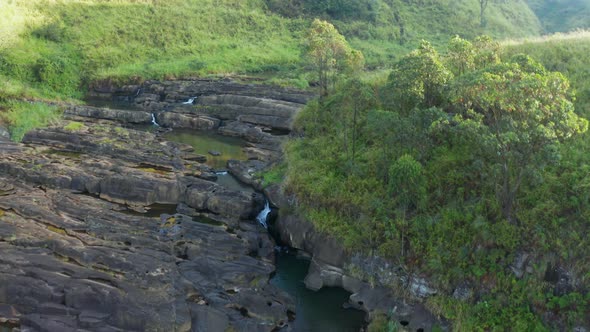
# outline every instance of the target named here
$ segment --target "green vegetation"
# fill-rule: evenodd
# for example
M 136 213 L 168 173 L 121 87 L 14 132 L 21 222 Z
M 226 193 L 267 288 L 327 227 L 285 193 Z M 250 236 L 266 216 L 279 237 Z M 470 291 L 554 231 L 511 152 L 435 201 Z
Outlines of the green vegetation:
M 559 32 L 565 32 L 572 31 L 576 29 L 585 29 L 590 28 L 590 3 L 586 0 L 527 0 L 531 8 L 539 18 L 546 33 Z
M 310 103 L 298 119 L 297 126 L 306 136 L 290 142 L 287 148 L 287 189 L 298 198 L 299 211 L 320 229 L 335 235 L 350 249 L 384 257 L 402 266 L 404 271 L 428 277 L 443 294 L 429 300 L 430 309 L 452 320 L 458 330 L 543 330 L 588 323 L 590 296 L 583 291 L 590 281 L 587 274 L 590 264 L 585 252 L 590 244 L 583 236 L 589 227 L 590 203 L 584 191 L 586 166 L 590 160 L 583 152 L 587 144 L 584 134 L 589 123 L 575 113 L 568 81 L 562 74 L 549 71 L 528 56 L 502 54 L 503 48 L 488 38 L 477 38 L 473 43 L 454 37 L 442 56 L 428 42 L 396 62 L 387 82 L 351 79 L 341 82 L 324 103 Z M 581 283 L 572 289 L 558 290 L 547 277 L 555 266 L 568 267 L 568 273 Z M 534 258 L 530 272 L 516 276 L 510 269 L 520 252 Z M 472 285 L 472 295 L 464 302 L 448 296 L 463 282 Z M 349 96 L 358 96 L 358 91 L 370 91 L 357 106 Z M 541 318 L 551 312 L 552 321 Z
M 266 187 L 273 184 L 278 184 L 282 183 L 285 177 L 286 173 L 286 164 L 282 163 L 280 163 L 271 168 L 272 169 L 267 170 L 262 174 L 263 186 Z
M 8 110 L 0 114 L 0 119 L 1 119 L 10 124 L 10 131 L 11 137 L 15 140 L 19 141 L 24 137 L 25 133 L 34 128 L 45 126 L 52 121 L 56 121 L 61 117 L 57 107 L 48 105 L 43 103 L 20 101 L 15 101 L 13 100 L 0 105 L 0 110 L 5 106 Z
M 587 254 L 590 211 L 588 141 L 585 135 L 590 109 L 590 39 L 587 32 L 536 40 L 541 31 L 564 31 L 587 26 L 588 4 L 580 0 L 529 0 L 531 8 L 524 1 L 424 0 L 118 0 L 56 1 L 50 0 L 0 1 L 0 122 L 8 124 L 13 139 L 20 140 L 27 131 L 59 119 L 58 108 L 36 101 L 81 99 L 87 87 L 104 82 L 140 82 L 145 79 L 217 75 L 255 75 L 276 84 L 307 88 L 310 82 L 321 86 L 322 101 L 311 102 L 298 120 L 298 130 L 305 136 L 287 144 L 287 162 L 263 174 L 265 186 L 288 178 L 288 189 L 298 197 L 300 211 L 321 229 L 340 238 L 349 249 L 381 256 L 402 266 L 408 272 L 428 277 L 446 295 L 462 283 L 473 285 L 473 292 L 464 302 L 443 294 L 428 300 L 430 309 L 452 320 L 457 330 L 530 330 L 559 329 L 588 321 L 589 309 L 590 261 Z M 573 289 L 556 290 L 549 277 L 556 266 L 564 267 L 577 283 Z M 523 276 L 514 276 L 509 267 L 523 253 L 534 262 Z M 397 328 L 381 315 L 372 328 L 377 330 Z M 500 45 L 487 38 L 475 38 L 484 33 L 499 39 L 528 37 Z M 85 129 L 81 123 L 71 122 L 63 128 L 74 131 Z M 355 72 L 364 62 L 371 72 Z M 112 138 L 105 138 L 98 143 L 114 145 Z M 561 14 L 574 8 L 561 23 Z M 129 135 L 117 127 L 116 134 Z M 161 172 L 147 167 L 145 172 Z
M 587 118 L 590 118 L 590 79 L 590 56 L 590 31 L 584 31 L 580 30 L 569 34 L 557 34 L 540 38 L 536 38 L 520 40 L 512 40 L 504 42 L 506 49 L 506 57 L 521 53 L 527 54 L 541 62 L 548 70 L 561 72 L 569 79 L 576 93 L 575 103 L 577 112 Z
M 86 127 L 83 123 L 74 121 L 70 121 L 67 125 L 64 126 L 64 129 L 68 131 L 74 132 L 78 132 L 84 130 Z
M 317 19 L 312 22 L 306 37 L 305 53 L 317 74 L 320 93 L 321 98 L 326 97 L 333 87 L 338 74 L 346 70 L 354 71 L 358 70 L 364 66 L 364 56 L 358 51 L 351 49 L 343 36 L 337 31 L 333 25 L 328 22 Z
M 351 46 L 364 52 L 369 68 L 388 67 L 393 57 L 411 47 L 423 37 L 441 43 L 454 33 L 469 37 L 485 32 L 497 37 L 520 37 L 537 35 L 540 29 L 533 14 L 524 2 L 491 3 L 487 10 L 488 24 L 481 28 L 476 17 L 479 5 L 472 0 L 411 2 L 395 0 L 325 1 L 292 0 L 286 1 L 262 0 L 195 0 L 187 1 L 175 0 L 164 2 L 152 0 L 92 0 L 86 1 L 12 0 L 0 2 L 0 105 L 5 109 L 12 109 L 9 100 L 24 98 L 69 100 L 81 98 L 87 87 L 98 81 L 135 82 L 145 79 L 234 74 L 258 75 L 275 84 L 292 85 L 305 88 L 313 77 L 299 59 L 303 49 L 300 38 L 315 17 L 330 19 L 351 42 Z

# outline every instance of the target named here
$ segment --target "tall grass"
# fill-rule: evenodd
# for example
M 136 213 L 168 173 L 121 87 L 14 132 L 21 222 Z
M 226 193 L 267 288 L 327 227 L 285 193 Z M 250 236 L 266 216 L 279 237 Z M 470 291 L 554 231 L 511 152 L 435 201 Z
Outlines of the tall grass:
M 1 114 L 0 114 L 10 125 L 10 132 L 12 140 L 20 141 L 26 133 L 32 129 L 45 126 L 52 121 L 57 121 L 60 117 L 61 114 L 57 107 L 48 105 L 44 103 L 40 103 L 20 101 L 11 101 L 3 105 L 10 110 Z

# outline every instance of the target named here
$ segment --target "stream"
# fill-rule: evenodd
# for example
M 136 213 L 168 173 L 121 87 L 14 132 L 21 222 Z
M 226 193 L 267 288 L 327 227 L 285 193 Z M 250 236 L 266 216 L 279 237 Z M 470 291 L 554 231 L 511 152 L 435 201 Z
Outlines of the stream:
M 350 293 L 341 288 L 324 288 L 316 292 L 307 289 L 303 281 L 307 273 L 310 261 L 296 256 L 295 250 L 286 248 L 277 248 L 275 274 L 270 278 L 270 283 L 289 293 L 295 299 L 296 307 L 296 319 L 290 325 L 293 332 L 358 332 L 365 324 L 364 317 L 366 313 L 353 309 L 344 309 L 343 304 L 347 303 Z M 164 136 L 171 141 L 188 144 L 194 147 L 196 153 L 207 155 L 207 164 L 215 169 L 224 169 L 229 159 L 243 160 L 247 158 L 242 150 L 243 144 L 241 139 L 196 131 L 174 130 Z M 218 172 L 218 183 L 231 189 L 254 192 L 253 188 L 240 182 L 227 172 Z M 221 156 L 212 156 L 207 152 L 213 150 L 221 152 Z M 268 220 L 259 220 L 263 225 Z
M 269 282 L 292 296 L 296 305 L 296 316 L 294 321 L 288 324 L 292 332 L 359 332 L 366 324 L 364 318 L 366 313 L 353 309 L 345 309 L 344 304 L 348 302 L 350 293 L 341 288 L 330 288 L 326 287 L 316 292 L 306 288 L 304 282 L 310 263 L 308 259 L 298 257 L 295 249 L 284 247 L 276 247 L 276 271 L 271 277 Z M 195 153 L 204 155 L 208 158 L 206 164 L 215 170 L 218 177 L 217 183 L 229 189 L 255 193 L 254 188 L 237 180 L 226 168 L 228 160 L 246 160 L 248 156 L 243 152 L 244 141 L 239 138 L 219 135 L 213 132 L 209 132 L 181 129 L 175 129 L 164 134 L 164 138 L 170 141 L 192 145 Z M 175 206 L 155 204 L 144 214 L 132 211 L 127 213 L 159 218 L 161 214 L 174 214 L 176 210 Z M 94 106 L 124 109 L 134 109 L 129 103 L 121 102 L 119 103 L 90 101 Z M 131 126 L 136 129 L 151 131 L 156 131 L 157 122 L 152 125 Z M 257 219 L 266 219 L 270 208 L 266 209 L 267 205 Z M 193 221 L 210 223 L 210 220 L 197 218 Z M 270 132 L 276 135 L 286 135 L 284 131 Z M 258 220 L 262 225 L 266 225 L 269 220 Z

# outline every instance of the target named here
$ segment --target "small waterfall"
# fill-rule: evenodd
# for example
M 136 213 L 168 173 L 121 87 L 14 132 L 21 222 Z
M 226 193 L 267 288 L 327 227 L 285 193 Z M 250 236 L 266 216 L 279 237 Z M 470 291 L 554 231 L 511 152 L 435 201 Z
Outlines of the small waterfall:
M 265 204 L 264 209 L 260 212 L 256 218 L 256 219 L 263 227 L 268 228 L 267 221 L 268 214 L 269 214 L 271 210 L 270 208 L 269 201 L 265 199 Z
M 196 97 L 191 97 L 193 98 L 189 98 L 188 101 L 181 103 L 184 104 L 193 104 L 196 98 L 197 100 L 197 97 Z
M 142 91 L 142 88 L 139 88 L 136 93 L 134 97 L 135 98 L 139 96 Z
M 216 173 L 216 175 L 228 175 L 228 172 L 226 171 L 218 171 L 214 173 Z
M 157 122 L 155 116 L 153 112 L 151 115 L 152 120 L 152 124 L 158 127 L 160 126 Z

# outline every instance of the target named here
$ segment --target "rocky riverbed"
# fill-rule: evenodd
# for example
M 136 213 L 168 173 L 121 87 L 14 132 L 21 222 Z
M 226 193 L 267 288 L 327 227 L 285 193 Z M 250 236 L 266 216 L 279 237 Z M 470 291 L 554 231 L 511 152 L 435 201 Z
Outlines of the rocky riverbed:
M 168 330 L 174 326 L 176 330 L 221 331 L 227 329 L 268 331 L 286 324 L 293 309 L 291 300 L 267 281 L 273 270 L 273 243 L 265 230 L 252 221 L 264 202 L 260 195 L 230 190 L 204 179 L 215 175 L 207 167 L 194 161 L 187 148 L 159 140 L 152 134 L 110 125 L 87 122 L 82 130 L 74 133 L 55 127 L 29 133 L 22 144 L 0 143 L 0 210 L 0 266 L 0 321 L 34 330 L 63 331 L 80 329 L 101 330 Z M 172 204 L 171 212 L 157 217 L 147 217 L 140 214 L 156 204 Z M 204 216 L 216 220 L 218 224 L 202 222 Z
M 89 93 L 90 97 L 107 102 L 106 107 L 64 105 L 65 120 L 50 127 L 29 132 L 19 145 L 0 138 L 0 329 L 18 327 L 23 331 L 68 331 L 81 330 L 104 331 L 135 330 L 158 331 L 264 331 L 291 330 L 296 307 L 290 296 L 268 281 L 274 271 L 274 241 L 254 219 L 264 204 L 264 195 L 216 182 L 219 170 L 207 164 L 210 153 L 195 152 L 193 146 L 168 140 L 166 133 L 170 128 L 205 131 L 243 139 L 245 160 L 229 160 L 227 170 L 242 182 L 263 190 L 258 173 L 281 158 L 281 147 L 293 125 L 296 114 L 312 96 L 302 91 L 222 80 L 189 80 L 163 82 L 149 81 L 139 85 L 116 87 L 106 83 L 96 85 Z M 337 241 L 314 231 L 312 225 L 293 215 L 283 214 L 274 225 L 277 235 L 284 243 L 307 253 L 312 259 L 305 285 L 314 290 L 327 286 L 342 287 L 353 292 L 348 305 L 369 312 L 389 312 L 415 330 L 429 331 L 436 319 L 422 308 L 397 300 L 386 286 L 372 285 L 352 276 L 348 268 L 357 260 L 368 261 L 344 251 Z M 290 210 L 288 201 L 277 186 L 264 189 L 273 206 Z M 417 293 L 434 291 L 418 280 L 408 279 Z M 109 106 L 118 101 L 123 109 Z
M 162 126 L 217 131 L 224 121 L 224 134 L 247 138 L 250 143 L 245 151 L 263 167 L 274 158 L 282 140 L 264 132 L 268 124 L 281 122 L 284 128 L 302 104 L 247 93 L 259 87 L 241 88 L 246 95 L 233 97 L 232 103 L 249 103 L 249 112 L 242 112 L 243 118 L 205 114 L 196 105 L 158 99 L 156 108 L 151 93 L 137 94 L 131 101 L 138 108 L 123 110 L 85 106 L 65 106 L 65 121 L 54 126 L 29 132 L 20 145 L 1 139 L 0 148 L 0 327 L 37 331 L 71 331 L 84 329 L 98 331 L 138 330 L 167 331 L 271 331 L 285 326 L 294 316 L 294 307 L 291 297 L 267 282 L 274 271 L 274 243 L 266 231 L 254 219 L 264 205 L 263 195 L 229 189 L 214 182 L 217 176 L 214 170 L 205 164 L 207 156 L 194 153 L 191 146 L 166 141 L 160 133 L 133 129 L 131 125 L 150 124 L 153 113 Z M 209 84 L 225 90 L 235 84 L 194 81 L 210 95 L 201 99 L 218 99 L 217 90 L 208 89 Z M 148 211 L 156 206 L 168 206 L 169 213 L 151 215 Z M 271 111 L 277 103 L 294 113 L 278 115 Z M 260 169 L 245 168 L 245 177 Z M 116 98 L 116 92 L 106 98 Z

